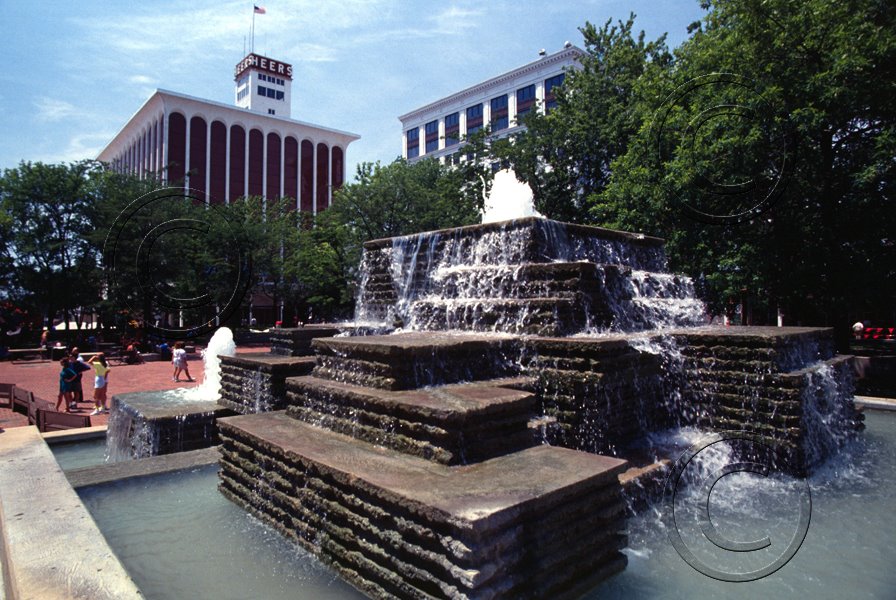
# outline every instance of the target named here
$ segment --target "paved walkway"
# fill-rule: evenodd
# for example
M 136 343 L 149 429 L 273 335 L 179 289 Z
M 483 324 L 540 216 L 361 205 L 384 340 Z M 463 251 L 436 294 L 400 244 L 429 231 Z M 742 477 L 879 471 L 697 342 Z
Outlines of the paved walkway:
M 197 383 L 175 382 L 171 381 L 173 370 L 170 361 L 148 362 L 136 365 L 113 365 L 110 374 L 108 396 L 128 392 L 164 390 L 196 386 L 202 380 L 204 372 L 202 360 L 196 359 L 188 362 L 190 373 Z M 42 361 L 0 361 L 0 382 L 11 383 L 33 392 L 36 396 L 55 403 L 58 391 L 60 366 L 58 362 Z M 3 429 L 28 425 L 26 416 L 5 407 L 0 407 L 0 432 Z M 93 410 L 93 381 L 92 372 L 84 372 L 84 385 L 85 403 L 80 403 L 75 413 L 88 414 Z M 91 416 L 91 426 L 105 425 L 108 419 L 108 415 Z M 238 353 L 262 352 L 268 349 L 247 347 L 237 349 Z

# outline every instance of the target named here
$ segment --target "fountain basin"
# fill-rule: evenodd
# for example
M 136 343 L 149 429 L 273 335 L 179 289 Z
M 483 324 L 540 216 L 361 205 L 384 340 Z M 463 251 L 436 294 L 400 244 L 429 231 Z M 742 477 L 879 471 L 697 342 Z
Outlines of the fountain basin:
M 180 389 L 162 391 L 119 394 L 112 396 L 108 428 L 107 449 L 108 460 L 113 462 L 211 447 L 219 443 L 216 424 L 218 418 L 233 415 L 233 410 L 217 405 L 217 398 L 193 399 Z

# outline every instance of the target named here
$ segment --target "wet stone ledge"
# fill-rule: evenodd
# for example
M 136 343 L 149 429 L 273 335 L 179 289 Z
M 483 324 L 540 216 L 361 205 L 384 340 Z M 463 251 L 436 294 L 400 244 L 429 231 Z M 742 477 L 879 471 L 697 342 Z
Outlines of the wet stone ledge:
M 534 412 L 535 398 L 531 393 L 493 385 L 488 382 L 435 387 L 417 390 L 394 392 L 329 381 L 313 377 L 287 379 L 290 404 L 286 414 L 305 422 L 371 443 L 444 464 L 463 464 L 487 459 L 534 445 L 535 441 L 528 424 Z
M 258 354 L 242 354 L 231 357 L 221 356 L 221 397 L 218 404 L 240 414 L 249 414 L 284 409 L 288 402 L 286 394 L 285 380 L 289 377 L 307 375 L 312 371 L 315 362 L 314 357 L 304 356 L 280 356 L 260 353 Z
M 624 568 L 623 504 L 618 478 L 626 462 L 543 445 L 473 465 L 450 468 L 366 444 L 299 422 L 277 412 L 222 420 L 222 455 L 221 490 L 225 495 L 323 558 L 359 589 L 373 597 L 438 598 L 554 598 L 577 597 L 600 580 Z

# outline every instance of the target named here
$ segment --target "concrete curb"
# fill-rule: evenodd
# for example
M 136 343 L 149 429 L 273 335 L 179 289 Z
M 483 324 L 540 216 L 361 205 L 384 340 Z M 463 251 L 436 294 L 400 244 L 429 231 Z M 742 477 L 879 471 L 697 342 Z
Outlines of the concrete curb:
M 896 411 L 896 399 L 890 398 L 859 396 L 855 396 L 854 400 L 857 407 L 865 409 L 871 409 L 887 411 Z
M 142 594 L 111 549 L 81 500 L 70 485 L 41 435 L 35 427 L 19 427 L 6 431 L 0 438 L 0 556 L 3 560 L 5 597 L 11 600 L 61 600 L 66 599 L 121 600 L 142 598 Z

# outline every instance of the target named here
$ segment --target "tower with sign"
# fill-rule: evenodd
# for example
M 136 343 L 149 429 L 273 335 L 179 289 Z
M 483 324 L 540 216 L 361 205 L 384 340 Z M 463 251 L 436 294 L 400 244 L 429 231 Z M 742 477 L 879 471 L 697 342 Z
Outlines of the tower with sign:
M 238 107 L 262 114 L 290 118 L 292 73 L 292 65 L 254 53 L 249 54 L 235 66 L 235 102 Z

